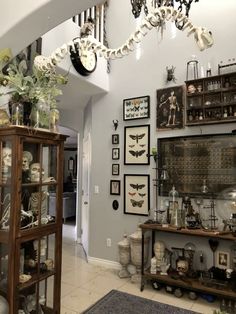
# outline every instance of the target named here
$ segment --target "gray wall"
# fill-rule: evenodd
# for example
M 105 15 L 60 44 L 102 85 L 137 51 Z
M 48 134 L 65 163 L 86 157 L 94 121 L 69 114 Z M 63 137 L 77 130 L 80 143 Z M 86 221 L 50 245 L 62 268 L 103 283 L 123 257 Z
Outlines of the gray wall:
M 90 232 L 89 256 L 114 261 L 118 261 L 117 244 L 125 233 L 131 234 L 135 231 L 138 223 L 145 221 L 147 217 L 128 215 L 123 214 L 123 174 L 151 174 L 151 183 L 154 176 L 154 164 L 152 159 L 150 166 L 125 166 L 123 158 L 123 146 L 124 126 L 147 124 L 151 124 L 151 147 L 156 145 L 157 137 L 164 137 L 208 133 L 215 133 L 230 132 L 235 128 L 235 124 L 230 124 L 196 127 L 186 127 L 180 130 L 157 132 L 155 124 L 156 102 L 156 90 L 174 85 L 183 85 L 186 78 L 186 65 L 192 55 L 196 55 L 201 67 L 207 68 L 207 62 L 211 63 L 213 74 L 217 74 L 217 65 L 219 61 L 227 62 L 230 58 L 235 57 L 235 51 L 236 45 L 234 40 L 236 23 L 235 17 L 236 7 L 236 2 L 232 0 L 227 1 L 227 5 L 220 0 L 215 0 L 213 5 L 212 0 L 207 0 L 197 3 L 193 3 L 190 15 L 192 22 L 198 26 L 204 26 L 213 31 L 215 42 L 214 47 L 200 53 L 192 36 L 187 37 L 187 31 L 182 32 L 178 30 L 170 22 L 166 22 L 166 29 L 163 34 L 163 40 L 157 30 L 153 30 L 145 37 L 140 45 L 140 51 L 136 49 L 129 56 L 111 62 L 110 85 L 110 92 L 100 100 L 93 99 L 92 114 L 92 162 L 91 175 Z M 107 29 L 110 47 L 119 47 L 129 36 L 134 31 L 136 22 L 132 16 L 130 2 L 125 0 L 116 1 L 110 0 Z M 117 131 L 120 135 L 121 142 L 119 146 L 121 154 L 120 162 L 121 172 L 119 178 L 112 177 L 121 180 L 121 195 L 116 197 L 109 195 L 109 183 L 112 178 L 111 171 L 112 160 L 111 155 L 112 146 L 111 141 L 111 136 L 114 131 L 112 122 L 113 118 L 119 120 L 119 126 Z M 151 118 L 146 120 L 123 121 L 123 99 L 143 95 L 150 95 L 151 101 Z M 175 65 L 177 82 L 165 84 L 166 66 Z M 117 211 L 112 210 L 112 202 L 116 198 L 121 205 Z M 155 202 L 152 184 L 151 185 L 151 209 Z M 100 194 L 93 194 L 95 184 L 100 187 Z M 110 248 L 106 246 L 106 238 L 111 238 L 112 244 Z M 186 239 L 186 242 L 191 241 L 198 241 L 198 239 Z M 141 57 L 137 60 L 137 54 L 141 52 Z M 180 244 L 182 239 L 177 240 Z

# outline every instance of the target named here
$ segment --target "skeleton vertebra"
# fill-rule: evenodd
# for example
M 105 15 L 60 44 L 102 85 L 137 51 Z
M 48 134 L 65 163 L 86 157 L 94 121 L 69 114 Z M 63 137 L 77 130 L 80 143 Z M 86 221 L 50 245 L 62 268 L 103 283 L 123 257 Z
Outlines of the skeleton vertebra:
M 69 53 L 70 48 L 75 49 L 75 45 L 78 44 L 83 49 L 101 53 L 99 54 L 107 59 L 113 59 L 120 58 L 126 55 L 134 49 L 134 44 L 140 42 L 143 36 L 154 27 L 162 27 L 165 20 L 174 22 L 177 24 L 184 23 L 182 30 L 188 29 L 187 36 L 194 34 L 194 38 L 198 46 L 201 51 L 212 46 L 213 44 L 213 38 L 211 32 L 202 27 L 195 27 L 186 15 L 172 7 L 167 7 L 163 6 L 156 9 L 145 17 L 137 29 L 122 46 L 116 49 L 109 49 L 98 41 L 93 36 L 88 36 L 84 38 L 77 38 L 55 50 L 49 57 L 41 56 L 37 56 L 34 61 L 35 66 L 40 70 L 45 72 L 54 70 L 55 66 Z

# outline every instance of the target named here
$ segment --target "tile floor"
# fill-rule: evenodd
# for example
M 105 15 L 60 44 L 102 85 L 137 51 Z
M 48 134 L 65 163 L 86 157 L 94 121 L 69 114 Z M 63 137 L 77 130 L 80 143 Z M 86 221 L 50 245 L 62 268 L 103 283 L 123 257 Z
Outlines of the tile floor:
M 73 241 L 75 228 L 73 226 L 63 225 L 63 234 L 62 279 L 61 314 L 78 314 L 80 313 L 94 303 L 111 290 L 115 289 L 161 302 L 188 309 L 190 309 L 199 313 L 212 314 L 214 309 L 218 308 L 218 302 L 210 303 L 202 299 L 200 299 L 193 301 L 185 297 L 179 299 L 163 291 L 157 291 L 152 288 L 151 285 L 146 285 L 144 291 L 140 293 L 139 285 L 131 283 L 129 279 L 118 279 L 117 270 L 114 270 L 92 265 L 87 263 L 85 257 L 82 246 Z

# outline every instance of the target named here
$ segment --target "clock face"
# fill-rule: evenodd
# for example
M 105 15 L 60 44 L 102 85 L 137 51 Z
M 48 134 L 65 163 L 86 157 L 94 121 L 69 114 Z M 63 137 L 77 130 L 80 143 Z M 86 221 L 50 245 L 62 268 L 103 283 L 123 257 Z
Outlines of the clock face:
M 84 76 L 88 76 L 90 74 L 95 71 L 97 63 L 97 56 L 95 52 L 86 50 L 87 49 L 81 49 L 81 47 L 76 47 L 76 51 L 70 49 L 70 55 L 72 63 L 76 71 L 80 74 Z

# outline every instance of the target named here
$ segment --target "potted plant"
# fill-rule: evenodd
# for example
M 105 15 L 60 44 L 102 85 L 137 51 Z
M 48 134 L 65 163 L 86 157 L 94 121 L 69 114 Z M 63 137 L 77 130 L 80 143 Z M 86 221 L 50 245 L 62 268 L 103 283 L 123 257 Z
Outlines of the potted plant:
M 54 117 L 53 121 L 55 121 L 55 116 L 58 116 L 56 97 L 62 94 L 62 92 L 59 86 L 67 83 L 68 80 L 67 75 L 65 76 L 58 74 L 54 71 L 46 72 L 42 72 L 33 66 L 32 74 L 27 74 L 27 64 L 25 60 L 18 62 L 15 60 L 6 66 L 5 67 L 5 71 L 0 73 L 0 85 L 4 86 L 5 90 L 0 95 L 10 94 L 11 119 L 13 124 L 21 124 L 23 119 L 21 119 L 24 110 L 24 116 L 25 124 L 29 124 L 29 118 L 31 121 L 31 125 L 35 127 L 49 128 L 50 120 L 50 112 L 54 113 Z M 30 115 L 29 112 L 29 106 L 30 108 Z

